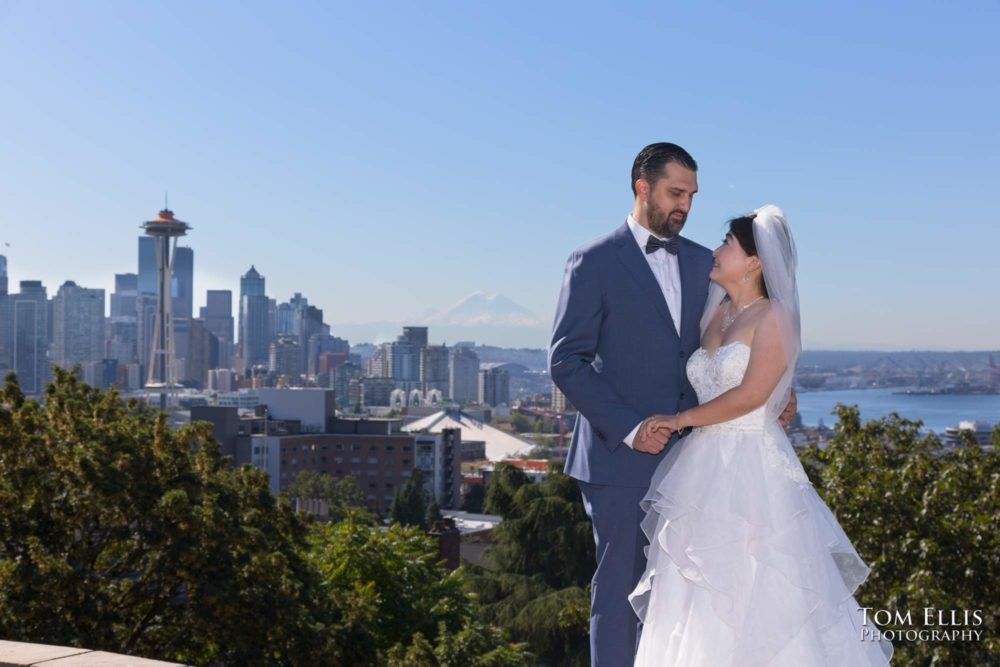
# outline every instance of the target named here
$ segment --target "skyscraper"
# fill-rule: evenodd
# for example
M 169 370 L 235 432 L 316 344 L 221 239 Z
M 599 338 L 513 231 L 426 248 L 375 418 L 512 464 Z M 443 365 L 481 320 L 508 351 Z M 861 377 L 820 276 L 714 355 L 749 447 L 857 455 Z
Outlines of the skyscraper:
M 190 351 L 191 322 L 193 315 L 193 268 L 194 258 L 192 248 L 184 246 L 176 246 L 172 266 L 171 289 L 172 305 L 171 314 L 174 325 L 175 353 L 179 370 L 179 378 L 198 380 L 187 376 L 188 367 L 188 359 Z
M 428 344 L 428 327 L 410 326 L 404 326 L 403 331 L 402 338 L 404 338 L 418 349 L 426 348 Z
M 285 377 L 288 382 L 293 386 L 301 384 L 302 364 L 303 357 L 297 336 L 279 336 L 277 340 L 269 345 L 269 371 Z
M 269 300 L 266 295 L 248 294 L 241 298 L 242 328 L 240 335 L 241 358 L 243 366 L 241 370 L 245 372 L 257 365 L 267 365 L 269 361 L 269 348 L 270 338 L 268 331 Z
M 156 320 L 157 298 L 155 294 L 146 293 L 139 291 L 136 300 L 136 340 L 138 361 L 143 370 L 143 378 L 145 378 L 151 354 Z
M 254 364 L 248 360 L 251 353 L 248 349 L 246 337 L 251 330 L 257 333 L 263 342 L 263 353 L 259 348 L 255 348 L 256 357 L 256 363 L 266 362 L 267 358 L 268 330 L 268 309 L 265 288 L 265 279 L 252 265 L 248 272 L 241 277 L 240 282 L 238 325 L 238 345 L 242 362 L 242 370 L 249 368 Z M 263 317 L 263 329 L 249 328 L 245 324 L 247 306 L 249 297 L 264 297 L 263 315 L 255 313 L 255 326 L 260 326 L 259 318 Z
M 449 395 L 449 350 L 446 345 L 430 345 L 423 348 L 420 353 L 420 375 L 421 389 L 425 392 L 435 389 L 440 390 L 445 398 Z
M 52 363 L 68 368 L 77 365 L 84 365 L 99 362 L 104 358 L 104 329 L 105 291 L 101 289 L 92 289 L 80 287 L 74 281 L 66 281 L 59 289 L 53 300 L 53 320 Z
M 232 302 L 232 292 L 228 290 L 207 290 L 206 295 L 206 305 L 200 308 L 200 317 L 204 322 L 205 327 L 217 337 L 219 346 L 218 363 L 221 368 L 232 368 L 234 352 L 234 326 Z
M 138 359 L 138 332 L 137 321 L 138 275 L 134 273 L 115 274 L 115 290 L 110 296 L 110 318 L 108 323 L 106 357 L 115 360 L 121 364 L 135 363 Z
M 135 302 L 138 291 L 138 275 L 133 273 L 126 273 L 122 274 L 115 274 L 115 289 L 110 298 L 110 313 L 112 318 L 121 316 L 132 317 L 136 317 L 136 307 Z
M 8 298 L 8 286 L 7 259 L 4 255 L 0 255 L 0 371 L 4 371 L 10 366 L 9 351 L 9 335 Z
M 46 289 L 40 281 L 27 280 L 20 282 L 20 293 L 8 296 L 9 328 L 8 338 L 10 346 L 11 369 L 16 373 L 21 387 L 25 394 L 37 396 L 41 394 L 49 377 L 48 354 L 48 302 Z
M 509 384 L 509 375 L 506 370 L 499 368 L 488 368 L 481 371 L 479 377 L 479 402 L 490 406 L 509 405 L 510 401 Z
M 180 319 L 190 320 L 193 316 L 193 272 L 194 256 L 192 247 L 178 246 L 175 252 L 171 289 L 173 301 L 172 308 L 172 314 L 175 320 Z
M 310 336 L 308 342 L 308 352 L 306 368 L 306 373 L 311 376 L 315 376 L 322 372 L 319 368 L 320 357 L 325 353 L 343 353 L 345 361 L 350 352 L 350 345 L 348 341 L 328 334 L 318 333 Z
M 420 349 L 404 336 L 399 336 L 396 341 L 391 344 L 388 349 L 390 377 L 396 380 L 401 388 L 408 391 L 419 383 L 420 374 L 419 369 Z
M 201 319 L 192 319 L 190 323 L 189 338 L 189 352 L 186 361 L 186 377 L 201 387 L 207 386 L 209 371 L 219 367 L 219 352 L 220 346 L 218 338 L 208 327 L 205 321 Z
M 138 263 L 137 288 L 138 292 L 148 294 L 157 294 L 157 274 L 156 251 L 155 239 L 148 236 L 140 236 L 138 240 Z
M 478 380 L 480 364 L 480 360 L 478 356 L 470 347 L 458 346 L 452 349 L 449 359 L 449 371 L 450 399 L 458 403 L 473 403 L 478 401 Z

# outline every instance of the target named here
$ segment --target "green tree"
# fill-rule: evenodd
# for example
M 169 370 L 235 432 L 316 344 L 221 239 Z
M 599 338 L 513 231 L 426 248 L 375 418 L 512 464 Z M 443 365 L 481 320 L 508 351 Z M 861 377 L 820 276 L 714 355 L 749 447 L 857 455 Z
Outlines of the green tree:
M 512 512 L 514 496 L 521 487 L 532 482 L 527 475 L 519 468 L 509 463 L 501 462 L 496 465 L 488 480 L 484 505 L 484 511 L 490 514 L 497 514 L 505 517 Z
M 435 499 L 431 499 L 430 503 L 428 504 L 425 519 L 425 526 L 428 528 L 432 528 L 435 522 L 442 519 L 443 517 L 440 506 Z
M 472 513 L 482 513 L 485 496 L 485 486 L 481 484 L 475 484 L 470 486 L 463 499 L 461 510 Z
M 508 416 L 495 417 L 492 421 L 493 425 L 510 424 L 516 433 L 521 433 L 529 432 L 536 426 L 536 422 L 531 419 L 526 415 L 519 412 L 516 412 Z
M 266 475 L 246 467 L 232 470 L 204 423 L 170 430 L 164 416 L 134 401 L 122 402 L 115 391 L 101 392 L 81 383 L 71 372 L 56 367 L 54 382 L 46 389 L 44 406 L 25 398 L 11 373 L 0 395 L 0 637 L 17 640 L 82 646 L 197 664 L 337 664 L 336 637 L 327 628 L 341 616 L 337 608 L 314 597 L 319 582 L 305 557 L 306 529 L 287 504 L 271 495 Z
M 287 490 L 290 497 L 322 499 L 328 502 L 331 521 L 338 521 L 352 514 L 359 520 L 367 514 L 366 495 L 353 477 L 337 478 L 329 474 L 308 470 L 301 470 Z
M 595 565 L 595 551 L 591 524 L 586 514 L 576 482 L 553 467 L 544 481 L 535 484 L 519 469 L 509 464 L 500 464 L 495 468 L 487 489 L 486 512 L 502 514 L 504 521 L 493 530 L 493 546 L 487 551 L 490 568 L 471 568 L 472 588 L 480 597 L 487 621 L 499 624 L 517 640 L 527 642 L 533 652 L 550 665 L 588 665 L 589 582 Z
M 423 472 L 418 469 L 414 469 L 411 476 L 403 486 L 396 493 L 391 504 L 390 515 L 393 521 L 406 525 L 419 526 L 426 529 L 426 503 L 424 489 Z
M 545 584 L 555 589 L 571 586 L 585 587 L 591 578 L 596 560 L 592 526 L 583 506 L 578 485 L 572 478 L 560 473 L 551 473 L 542 483 L 524 484 L 516 492 L 502 523 L 493 530 L 493 545 L 488 555 L 499 571 L 524 575 L 539 575 Z
M 919 434 L 920 423 L 903 419 L 896 414 L 862 423 L 857 407 L 837 406 L 838 423 L 834 437 L 825 449 L 811 447 L 799 453 L 813 483 L 872 571 L 856 596 L 861 606 L 901 611 L 913 610 L 915 623 L 922 623 L 924 609 L 930 607 L 941 610 L 982 610 L 984 618 L 982 641 L 895 641 L 894 665 L 980 665 L 1000 663 L 1000 638 L 996 633 L 1000 607 L 1000 428 L 993 433 L 993 449 L 983 449 L 970 438 L 953 451 L 944 450 L 937 436 Z
M 418 528 L 397 523 L 385 530 L 349 520 L 336 524 L 317 524 L 313 529 L 311 559 L 320 574 L 323 592 L 335 608 L 344 610 L 343 618 L 333 629 L 344 651 L 342 658 L 348 664 L 361 667 L 380 665 L 480 665 L 492 667 L 526 666 L 531 664 L 524 647 L 510 644 L 499 630 L 477 620 L 478 610 L 474 599 L 465 593 L 467 582 L 461 569 L 449 573 L 437 560 L 436 543 Z

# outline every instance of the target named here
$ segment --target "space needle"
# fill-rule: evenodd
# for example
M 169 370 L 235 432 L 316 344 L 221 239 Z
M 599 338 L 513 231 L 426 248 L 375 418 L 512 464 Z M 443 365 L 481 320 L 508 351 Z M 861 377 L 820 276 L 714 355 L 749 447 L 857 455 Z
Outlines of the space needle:
M 173 212 L 165 207 L 155 219 L 147 221 L 141 225 L 146 235 L 154 238 L 158 278 L 157 291 L 157 307 L 145 388 L 150 395 L 159 393 L 159 408 L 165 412 L 168 406 L 168 396 L 178 388 L 172 307 L 171 283 L 177 238 L 184 236 L 191 227 L 186 223 L 175 218 Z

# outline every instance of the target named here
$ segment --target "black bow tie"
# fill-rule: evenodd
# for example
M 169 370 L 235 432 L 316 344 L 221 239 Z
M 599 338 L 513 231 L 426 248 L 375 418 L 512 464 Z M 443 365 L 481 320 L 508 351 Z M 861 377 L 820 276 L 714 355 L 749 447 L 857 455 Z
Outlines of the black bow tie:
M 674 255 L 678 255 L 679 241 L 677 236 L 665 240 L 661 240 L 651 235 L 648 238 L 645 249 L 646 254 L 651 254 L 661 248 Z

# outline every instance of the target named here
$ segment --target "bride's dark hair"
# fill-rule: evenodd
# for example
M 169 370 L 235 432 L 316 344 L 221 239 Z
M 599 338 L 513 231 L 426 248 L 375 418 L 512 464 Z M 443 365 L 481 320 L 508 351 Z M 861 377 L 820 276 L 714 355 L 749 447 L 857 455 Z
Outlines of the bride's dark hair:
M 751 214 L 734 218 L 729 221 L 729 232 L 737 241 L 745 253 L 749 256 L 759 256 L 753 231 L 753 222 L 756 214 Z M 763 296 L 768 298 L 768 294 L 762 268 L 760 278 L 760 286 Z

